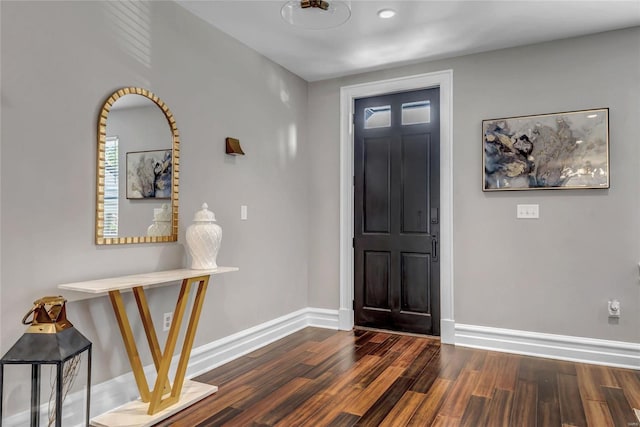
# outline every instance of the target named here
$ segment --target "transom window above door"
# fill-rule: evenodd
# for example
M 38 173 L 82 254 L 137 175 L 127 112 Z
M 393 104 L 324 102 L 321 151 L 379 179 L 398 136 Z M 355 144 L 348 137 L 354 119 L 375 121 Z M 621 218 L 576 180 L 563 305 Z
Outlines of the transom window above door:
M 431 120 L 431 105 L 429 100 L 420 101 L 405 103 L 401 104 L 401 125 L 429 124 Z M 392 109 L 390 105 L 383 105 L 385 106 L 368 107 L 364 109 L 364 129 L 386 128 L 391 126 L 392 120 Z

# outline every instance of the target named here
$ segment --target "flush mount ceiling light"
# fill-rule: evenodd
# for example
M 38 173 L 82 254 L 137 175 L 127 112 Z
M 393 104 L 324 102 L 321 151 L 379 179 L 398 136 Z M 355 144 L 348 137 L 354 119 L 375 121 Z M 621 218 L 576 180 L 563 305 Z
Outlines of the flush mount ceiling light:
M 289 1 L 285 3 L 281 10 L 281 15 L 284 20 L 290 24 L 300 27 L 310 29 L 325 29 L 338 27 L 348 21 L 351 15 L 351 11 L 348 5 L 341 1 L 309 0 L 303 0 L 301 1 Z
M 395 10 L 391 9 L 382 9 L 377 12 L 377 14 L 378 16 L 383 19 L 386 19 L 394 17 L 396 13 Z

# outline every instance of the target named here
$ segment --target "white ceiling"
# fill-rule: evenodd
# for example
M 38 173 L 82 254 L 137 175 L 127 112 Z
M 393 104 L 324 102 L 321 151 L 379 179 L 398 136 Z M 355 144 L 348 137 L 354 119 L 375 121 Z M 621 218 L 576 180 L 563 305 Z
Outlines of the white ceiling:
M 280 11 L 286 0 L 247 1 L 243 0 L 221 1 L 205 1 L 175 0 L 180 4 L 209 23 L 308 81 L 315 81 L 399 65 L 571 37 L 640 25 L 640 0 L 615 1 L 611 0 L 586 1 L 546 0 L 461 1 L 457 0 L 439 1 L 430 0 L 414 1 L 361 0 L 347 1 L 351 8 L 351 19 L 337 28 L 325 30 L 311 30 L 290 25 L 281 18 Z M 395 18 L 384 20 L 377 17 L 377 11 L 384 8 L 393 8 L 398 12 Z

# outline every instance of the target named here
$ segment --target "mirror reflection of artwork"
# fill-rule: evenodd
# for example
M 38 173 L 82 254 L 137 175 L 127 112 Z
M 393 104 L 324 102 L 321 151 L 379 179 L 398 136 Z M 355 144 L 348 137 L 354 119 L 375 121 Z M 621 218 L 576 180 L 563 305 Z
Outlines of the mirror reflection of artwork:
M 165 150 L 158 150 L 127 153 L 127 190 L 126 195 L 127 199 L 145 199 L 149 198 L 160 199 L 171 199 L 172 153 L 171 149 Z

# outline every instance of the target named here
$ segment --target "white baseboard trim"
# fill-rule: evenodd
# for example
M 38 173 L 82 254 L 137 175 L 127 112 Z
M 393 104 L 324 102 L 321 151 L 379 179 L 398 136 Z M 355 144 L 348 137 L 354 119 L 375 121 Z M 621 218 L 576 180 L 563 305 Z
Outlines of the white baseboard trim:
M 440 324 L 441 331 L 440 332 L 441 339 L 441 343 L 446 344 L 455 344 L 455 321 L 448 319 L 441 319 Z
M 349 330 L 353 329 L 354 323 L 354 314 L 353 309 L 347 309 L 341 308 L 339 311 L 339 330 Z
M 187 370 L 186 378 L 190 379 L 302 329 L 309 326 L 338 330 L 339 324 L 338 310 L 311 308 L 305 308 L 193 349 Z M 91 418 L 99 415 L 133 400 L 138 397 L 138 390 L 132 373 L 131 372 L 92 386 L 91 395 Z M 84 424 L 85 391 L 82 390 L 68 395 L 64 403 L 62 425 L 67 426 L 80 426 Z M 30 411 L 24 411 L 6 418 L 2 423 L 5 427 L 22 427 L 29 424 Z M 153 365 L 148 365 L 144 368 L 151 387 L 155 379 L 155 369 Z M 179 356 L 173 356 L 170 377 L 174 376 Z M 47 411 L 44 404 L 42 410 Z
M 549 334 L 462 324 L 455 324 L 455 344 L 460 346 L 548 358 L 640 370 L 640 344 L 624 342 Z

